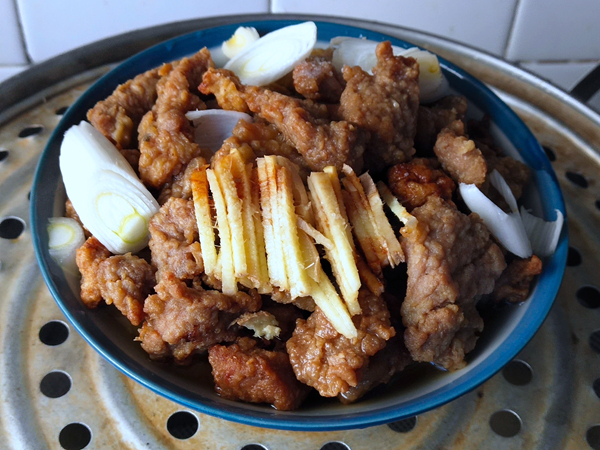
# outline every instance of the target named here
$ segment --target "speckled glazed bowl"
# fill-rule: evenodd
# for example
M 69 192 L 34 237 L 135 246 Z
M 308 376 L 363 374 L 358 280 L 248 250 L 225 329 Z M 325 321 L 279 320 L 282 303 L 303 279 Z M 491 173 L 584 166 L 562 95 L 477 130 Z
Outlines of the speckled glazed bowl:
M 292 430 L 317 431 L 365 427 L 389 422 L 416 415 L 444 404 L 475 388 L 496 373 L 526 345 L 544 321 L 555 299 L 564 271 L 568 246 L 566 229 L 562 234 L 555 254 L 544 261 L 544 269 L 526 302 L 501 309 L 486 321 L 486 327 L 474 351 L 468 355 L 468 365 L 464 369 L 450 373 L 426 369 L 406 374 L 402 380 L 377 389 L 355 404 L 343 405 L 335 399 L 316 399 L 305 402 L 301 409 L 291 412 L 278 411 L 266 405 L 255 405 L 221 399 L 214 393 L 210 367 L 207 362 L 200 362 L 189 367 L 178 367 L 152 362 L 134 339 L 136 331 L 115 308 L 86 309 L 60 268 L 49 256 L 46 226 L 48 218 L 62 213 L 65 198 L 58 163 L 59 150 L 63 134 L 71 126 L 84 119 L 88 109 L 111 93 L 117 85 L 146 70 L 193 53 L 202 47 L 215 48 L 232 35 L 239 24 L 201 30 L 167 41 L 132 57 L 101 78 L 70 107 L 49 141 L 37 168 L 31 199 L 31 214 L 35 248 L 40 267 L 48 287 L 65 315 L 90 345 L 122 372 L 155 392 L 192 409 L 228 420 L 256 426 Z M 534 177 L 524 201 L 527 207 L 548 220 L 555 220 L 555 208 L 565 213 L 564 205 L 555 175 L 545 154 L 532 134 L 520 119 L 485 85 L 455 66 L 442 60 L 442 67 L 451 87 L 469 99 L 471 115 L 486 113 L 490 116 L 495 137 L 506 153 L 524 161 L 533 169 Z M 395 45 L 409 48 L 411 44 L 376 32 L 332 23 L 317 22 L 319 41 L 326 42 L 337 36 L 365 37 L 377 41 L 389 39 Z M 247 23 L 263 34 L 293 23 L 289 21 L 272 20 Z

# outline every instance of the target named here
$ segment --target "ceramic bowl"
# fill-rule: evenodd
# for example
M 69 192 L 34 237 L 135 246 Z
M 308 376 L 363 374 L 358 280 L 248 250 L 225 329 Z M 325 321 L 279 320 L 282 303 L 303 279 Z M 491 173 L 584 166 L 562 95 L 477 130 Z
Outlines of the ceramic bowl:
M 203 47 L 218 48 L 223 41 L 229 38 L 240 24 L 235 24 L 197 31 L 162 43 L 131 57 L 97 81 L 69 108 L 51 137 L 39 161 L 31 196 L 31 215 L 35 250 L 45 282 L 63 312 L 73 326 L 93 348 L 123 373 L 155 392 L 191 409 L 225 419 L 255 426 L 291 430 L 318 431 L 367 427 L 414 416 L 444 404 L 466 393 L 486 381 L 519 353 L 542 324 L 554 301 L 563 275 L 568 247 L 566 233 L 564 229 L 555 254 L 544 261 L 543 273 L 539 276 L 528 300 L 521 304 L 498 309 L 489 319 L 474 351 L 468 355 L 468 364 L 464 369 L 448 373 L 422 367 L 418 373 L 405 375 L 407 382 L 396 382 L 375 390 L 366 397 L 352 405 L 343 405 L 335 399 L 310 398 L 298 411 L 278 411 L 268 406 L 228 401 L 215 394 L 209 364 L 201 361 L 189 367 L 180 367 L 152 362 L 134 339 L 136 331 L 115 308 L 86 309 L 60 268 L 48 254 L 47 218 L 63 214 L 65 198 L 58 163 L 59 150 L 63 134 L 68 128 L 84 119 L 87 111 L 98 101 L 107 97 L 117 85 L 149 69 L 193 53 Z M 495 137 L 506 153 L 522 160 L 532 168 L 534 176 L 524 201 L 526 205 L 547 220 L 555 220 L 555 208 L 565 213 L 564 203 L 554 172 L 544 152 L 530 131 L 511 109 L 481 82 L 447 61 L 439 60 L 453 90 L 468 97 L 471 115 L 478 116 L 484 113 L 490 116 Z M 333 23 L 317 22 L 319 41 L 326 42 L 337 36 L 365 37 L 377 41 L 389 40 L 395 45 L 408 48 L 413 45 L 373 31 Z M 272 20 L 241 24 L 256 27 L 261 35 L 295 22 Z

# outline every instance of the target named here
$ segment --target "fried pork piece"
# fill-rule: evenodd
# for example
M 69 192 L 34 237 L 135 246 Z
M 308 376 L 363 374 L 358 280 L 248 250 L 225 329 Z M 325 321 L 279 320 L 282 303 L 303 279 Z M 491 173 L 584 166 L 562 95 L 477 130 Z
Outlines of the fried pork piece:
M 153 69 L 137 76 L 121 85 L 106 99 L 97 103 L 93 108 L 88 111 L 87 117 L 91 124 L 116 145 L 120 149 L 129 149 L 137 146 L 137 128 L 144 114 L 152 108 L 157 97 L 156 86 L 161 76 L 159 69 Z
M 212 372 L 215 383 L 215 390 L 221 397 L 232 400 L 239 400 L 255 403 L 269 403 L 279 410 L 292 410 L 298 408 L 308 393 L 310 389 L 298 381 L 295 377 L 287 354 L 283 351 L 271 351 L 258 348 L 256 340 L 245 337 L 228 346 L 216 345 L 209 348 L 209 361 L 212 367 Z
M 434 147 L 434 151 L 445 171 L 449 173 L 453 180 L 457 183 L 473 184 L 480 186 L 485 182 L 487 171 L 487 164 L 481 151 L 476 147 L 474 142 L 465 136 L 464 123 L 458 120 L 451 123 L 439 133 Z
M 308 100 L 304 101 L 262 88 L 254 86 L 245 86 L 244 91 L 244 97 L 250 110 L 276 126 L 303 157 L 310 168 L 315 171 L 319 171 L 328 166 L 334 166 L 340 171 L 345 163 L 349 165 L 357 172 L 362 172 L 363 162 L 364 145 L 367 135 L 355 125 L 344 120 L 340 121 L 332 121 L 328 119 L 329 112 L 324 105 L 319 105 Z
M 157 269 L 157 279 L 161 279 L 164 272 L 171 272 L 181 279 L 191 279 L 203 272 L 204 268 L 193 201 L 180 198 L 171 197 L 150 220 L 149 225 L 150 238 L 149 245 L 152 256 L 152 263 Z
M 191 176 L 194 171 L 199 168 L 206 165 L 206 160 L 202 157 L 195 157 L 186 165 L 185 169 L 173 177 L 171 181 L 165 184 L 160 193 L 158 199 L 158 204 L 163 205 L 171 197 L 181 198 L 187 200 L 191 200 L 192 198 Z
M 185 116 L 188 111 L 205 108 L 204 102 L 193 92 L 201 81 L 204 73 L 213 63 L 209 51 L 205 48 L 189 58 L 184 58 L 162 78 L 157 85 L 157 98 L 152 110 L 145 114 L 139 126 L 139 146 L 140 152 L 139 171 L 142 181 L 149 186 L 158 189 L 168 182 L 175 175 L 179 173 L 192 158 L 201 155 L 202 150 L 194 141 L 194 131 L 192 126 Z
M 493 292 L 495 282 L 507 265 L 501 250 L 491 239 L 489 231 L 476 215 L 466 216 L 437 196 L 429 196 L 426 203 L 412 211 L 418 222 L 417 227 L 410 229 L 404 228 L 401 243 L 407 258 L 408 279 L 406 296 L 401 309 L 405 330 L 405 343 L 415 361 L 435 362 L 449 370 L 461 369 L 465 364 L 464 356 L 474 348 L 479 333 L 483 328 L 483 322 L 475 307 L 479 296 Z
M 336 166 L 340 171 L 344 163 L 353 167 L 356 171 L 360 172 L 363 164 L 364 143 L 367 136 L 358 127 L 345 121 L 331 121 L 329 109 L 325 105 L 288 96 L 262 87 L 242 85 L 234 73 L 223 69 L 212 70 L 206 73 L 199 88 L 202 93 L 215 95 L 221 108 L 245 112 L 251 111 L 275 126 L 285 138 L 302 156 L 311 170 L 320 170 L 329 165 Z
M 305 98 L 326 103 L 339 103 L 341 95 L 345 87 L 345 82 L 341 74 L 336 70 L 331 61 L 331 54 L 318 54 L 310 57 L 295 67 L 293 71 L 293 81 L 295 90 Z
M 111 256 L 111 252 L 97 239 L 91 235 L 85 242 L 76 252 L 76 263 L 82 276 L 81 281 L 81 290 L 80 297 L 84 304 L 89 308 L 96 308 L 102 299 L 100 284 L 98 277 L 98 267 L 100 263 Z
M 128 254 L 112 256 L 101 262 L 98 267 L 98 277 L 101 289 L 101 293 L 107 304 L 114 304 L 121 313 L 135 326 L 139 326 L 144 319 L 143 304 L 148 295 L 152 293 L 155 282 L 154 270 L 147 261 L 129 253 Z
M 357 338 L 350 340 L 337 332 L 319 308 L 306 320 L 298 320 L 292 337 L 287 341 L 286 346 L 296 377 L 302 382 L 317 389 L 321 396 L 332 397 L 347 391 L 359 383 L 370 358 L 386 346 L 386 342 L 395 335 L 395 330 L 390 324 L 390 316 L 386 305 L 382 298 L 374 295 L 363 288 L 358 295 L 362 313 L 353 317 L 353 321 L 358 331 Z
M 147 323 L 141 328 L 139 339 L 144 350 L 154 359 L 161 359 L 171 355 L 177 362 L 186 362 L 192 354 L 206 351 L 212 345 L 222 342 L 230 342 L 236 339 L 238 329 L 228 327 L 236 317 L 245 312 L 259 310 L 261 305 L 260 296 L 254 292 L 248 294 L 240 291 L 234 296 L 228 296 L 217 291 L 191 288 L 173 274 L 166 272 L 155 287 L 156 294 L 148 297 L 143 305 Z M 166 345 L 160 344 L 159 337 Z
M 452 179 L 440 169 L 438 161 L 433 159 L 416 158 L 407 163 L 398 164 L 389 169 L 388 174 L 388 185 L 393 193 L 406 208 L 410 211 L 415 208 L 422 205 L 426 202 L 428 197 L 434 195 L 442 198 L 447 201 L 451 202 L 452 195 L 456 188 L 456 186 Z
M 143 303 L 147 296 L 152 292 L 155 281 L 153 269 L 145 260 L 131 254 L 111 256 L 110 252 L 94 237 L 90 237 L 77 252 L 77 264 L 82 274 L 81 293 L 81 299 L 89 308 L 95 308 L 103 298 L 108 305 L 113 304 L 136 327 L 144 320 Z
M 225 140 L 222 147 L 213 158 L 213 163 L 223 155 L 229 154 L 232 148 L 240 149 L 245 145 L 249 146 L 254 156 L 259 157 L 267 155 L 277 155 L 286 157 L 298 166 L 301 174 L 308 176 L 310 170 L 306 162 L 294 146 L 287 142 L 284 135 L 280 132 L 276 126 L 256 116 L 253 122 L 249 122 L 240 120 L 234 128 L 231 137 Z
M 468 107 L 468 103 L 466 98 L 462 96 L 451 95 L 443 98 L 429 106 L 420 106 L 418 111 L 417 128 L 415 139 L 415 147 L 417 150 L 417 154 L 425 156 L 433 156 L 433 147 L 440 131 L 456 120 L 464 120 Z
M 231 71 L 224 69 L 218 69 L 210 68 L 203 76 L 202 82 L 198 88 L 200 92 L 206 95 L 214 94 L 221 109 L 248 113 L 250 112 L 243 95 L 243 87 L 238 77 Z
M 405 369 L 412 361 L 410 354 L 404 345 L 402 335 L 396 335 L 388 341 L 386 347 L 374 355 L 371 359 L 358 384 L 339 394 L 338 398 L 342 403 L 347 404 L 353 403 L 379 385 L 388 383 L 394 375 Z
M 418 83 L 419 67 L 416 59 L 394 56 L 391 43 L 387 41 L 379 44 L 376 49 L 377 63 L 373 70 L 372 76 L 359 67 L 343 67 L 343 75 L 346 86 L 341 96 L 339 114 L 350 123 L 355 124 L 371 133 L 366 162 L 370 169 L 377 171 L 389 166 L 409 160 L 415 152 L 413 147 L 417 124 L 417 113 L 419 105 L 419 87 Z
M 518 258 L 510 262 L 496 283 L 494 290 L 491 296 L 494 301 L 499 302 L 504 300 L 513 303 L 518 303 L 526 300 L 529 295 L 531 285 L 533 278 L 541 273 L 542 269 L 542 262 L 535 254 L 529 258 L 525 259 Z

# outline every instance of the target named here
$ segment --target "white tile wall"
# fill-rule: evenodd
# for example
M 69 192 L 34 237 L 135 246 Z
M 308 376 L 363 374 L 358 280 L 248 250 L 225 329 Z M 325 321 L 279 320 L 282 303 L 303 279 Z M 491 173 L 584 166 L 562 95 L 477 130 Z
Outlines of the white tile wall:
M 13 0 L 0 0 L 0 65 L 7 65 L 26 64 L 27 60 L 20 34 L 19 23 Z
M 509 42 L 506 55 L 509 60 L 575 60 L 600 59 L 600 1 L 596 0 L 521 0 L 516 14 L 513 32 Z
M 513 18 L 516 0 L 369 0 L 272 0 L 272 8 L 274 13 L 309 13 L 359 18 L 395 24 L 424 31 L 474 46 L 497 55 L 503 54 Z
M 136 29 L 169 22 L 221 15 L 251 13 L 267 13 L 269 9 L 269 0 L 236 0 L 218 1 L 174 0 L 63 0 L 57 1 L 17 0 L 22 20 L 24 33 L 28 51 L 35 63 L 80 46 L 100 39 Z
M 0 0 L 0 82 L 26 68 L 30 60 L 35 63 L 96 40 L 135 29 L 181 20 L 231 14 L 256 13 L 301 13 L 350 17 L 395 24 L 435 34 L 482 49 L 515 62 L 568 91 L 600 61 L 600 0 L 320 0 L 230 0 L 226 1 L 170 0 Z M 600 104 L 600 93 L 593 100 Z

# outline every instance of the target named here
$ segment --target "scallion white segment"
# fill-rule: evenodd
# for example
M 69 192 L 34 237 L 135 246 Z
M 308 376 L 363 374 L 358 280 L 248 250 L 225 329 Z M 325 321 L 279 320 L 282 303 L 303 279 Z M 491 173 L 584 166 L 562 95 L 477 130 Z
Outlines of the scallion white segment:
M 251 44 L 247 46 L 226 64 L 224 68 L 234 72 L 244 84 L 250 85 L 263 86 L 276 81 L 288 73 L 300 62 L 310 55 L 316 43 L 317 37 L 317 28 L 314 22 L 306 22 L 279 29 L 267 34 Z
M 419 62 L 419 77 L 420 99 L 421 103 L 429 103 L 449 94 L 449 85 L 441 70 L 437 56 L 430 52 L 415 47 L 406 49 L 393 45 L 394 56 L 414 57 Z M 377 62 L 375 53 L 378 42 L 364 39 L 348 37 L 338 37 L 332 39 L 330 43 L 334 49 L 332 63 L 340 71 L 345 64 L 351 67 L 358 66 L 370 73 Z
M 73 273 L 77 273 L 76 256 L 76 250 L 85 242 L 85 238 L 83 230 L 79 223 L 73 219 L 64 217 L 50 218 L 47 228 L 49 240 L 48 244 L 50 256 L 66 271 Z
M 526 258 L 534 254 L 541 257 L 550 256 L 555 251 L 564 221 L 564 216 L 559 210 L 555 210 L 558 218 L 554 221 L 546 221 L 529 213 L 523 206 L 519 212 L 516 200 L 510 188 L 498 171 L 494 170 L 489 176 L 491 184 L 498 190 L 509 206 L 511 213 L 507 214 L 484 195 L 476 186 L 460 183 L 459 188 L 462 197 L 469 208 L 480 216 L 486 225 L 507 250 L 522 258 Z
M 260 37 L 257 31 L 254 27 L 238 27 L 230 39 L 224 42 L 221 47 L 224 54 L 230 59 L 236 56 L 241 51 L 249 45 L 258 40 Z
M 512 212 L 507 214 L 487 197 L 473 184 L 460 183 L 459 188 L 461 196 L 470 210 L 478 214 L 490 231 L 508 251 L 522 258 L 529 258 L 532 254 L 532 248 L 516 205 L 516 201 L 513 195 L 505 181 L 497 171 L 493 171 L 490 175 L 492 184 L 506 200 Z
M 253 119 L 250 115 L 241 112 L 224 110 L 213 109 L 213 110 L 190 111 L 186 114 L 186 118 L 192 121 L 195 129 L 195 141 L 200 147 L 209 149 L 213 152 L 218 151 L 224 140 L 230 137 L 234 128 L 240 119 L 251 123 Z
M 543 257 L 552 255 L 556 249 L 564 221 L 564 216 L 558 209 L 554 209 L 558 218 L 554 221 L 545 221 L 538 217 L 533 215 L 523 207 L 520 208 L 521 216 L 527 234 L 531 242 L 533 252 L 537 255 Z
M 139 251 L 148 244 L 148 225 L 150 218 L 159 210 L 159 205 L 150 193 L 141 182 L 132 168 L 126 160 L 111 142 L 87 122 L 83 121 L 78 125 L 73 126 L 65 133 L 60 152 L 59 163 L 67 194 L 84 226 L 111 252 L 117 254 Z

